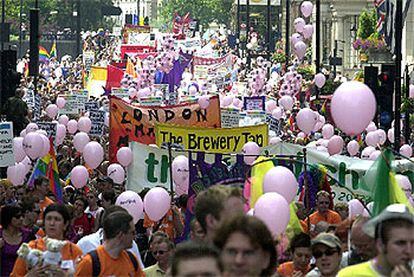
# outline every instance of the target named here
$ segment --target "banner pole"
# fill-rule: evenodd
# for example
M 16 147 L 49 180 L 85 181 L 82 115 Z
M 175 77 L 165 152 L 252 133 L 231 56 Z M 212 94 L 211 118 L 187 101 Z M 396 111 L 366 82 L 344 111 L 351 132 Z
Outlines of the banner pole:
M 172 163 L 172 153 L 171 140 L 168 144 L 168 148 L 169 164 L 170 183 L 171 199 L 172 201 L 174 198 L 174 194 L 173 181 L 172 174 L 173 176 Z
M 307 224 L 308 234 L 310 234 L 310 194 L 308 181 L 307 176 L 307 149 L 305 148 L 303 148 L 304 168 L 304 179 L 305 195 L 305 199 L 307 215 Z

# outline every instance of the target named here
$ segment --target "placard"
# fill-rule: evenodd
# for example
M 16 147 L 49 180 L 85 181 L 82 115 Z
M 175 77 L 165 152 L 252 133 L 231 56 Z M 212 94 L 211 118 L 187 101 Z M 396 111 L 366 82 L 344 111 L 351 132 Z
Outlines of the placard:
M 142 97 L 139 99 L 139 103 L 142 105 L 149 106 L 159 106 L 163 104 L 163 97 L 157 96 L 152 96 L 148 97 Z
M 221 108 L 221 127 L 224 128 L 230 128 L 239 127 L 239 122 L 241 117 L 239 109 L 229 108 Z
M 164 96 L 165 104 L 168 105 L 176 105 L 178 101 L 178 92 L 176 90 L 172 91 L 166 90 Z
M 271 131 L 275 132 L 275 135 L 279 135 L 281 132 L 281 121 L 280 121 L 272 116 L 272 115 L 267 114 L 266 117 L 266 123 L 267 123 L 269 127 L 269 131 Z
M 122 99 L 123 98 L 129 98 L 128 90 L 123 88 L 112 88 L 111 93 L 112 96 L 115 96 Z
M 13 123 L 11 122 L 4 122 L 0 123 L 0 167 L 5 167 L 10 166 L 15 164 L 15 161 L 13 151 Z
M 85 111 L 86 111 L 99 110 L 99 106 L 98 102 L 92 101 L 88 102 L 87 101 L 84 105 L 85 107 Z
M 265 96 L 253 96 L 251 97 L 244 97 L 244 110 L 265 110 Z
M 37 122 L 36 124 L 38 125 L 39 129 L 46 131 L 48 137 L 51 138 L 55 139 L 56 138 L 57 128 L 57 123 L 49 122 Z
M 92 123 L 91 129 L 89 133 L 92 136 L 99 136 L 103 135 L 104 126 L 105 112 L 105 111 L 96 110 L 92 110 L 90 111 L 89 112 L 89 117 Z
M 95 53 L 92 51 L 87 51 L 83 52 L 83 63 L 86 71 L 89 71 L 92 65 L 94 64 L 95 60 Z
M 64 114 L 68 115 L 75 114 L 79 114 L 82 109 L 83 111 L 84 105 L 80 104 L 76 95 L 72 95 L 68 94 L 70 95 L 64 95 L 60 96 L 63 97 L 66 101 L 66 102 L 65 106 L 61 109 L 59 110 L 59 114 Z

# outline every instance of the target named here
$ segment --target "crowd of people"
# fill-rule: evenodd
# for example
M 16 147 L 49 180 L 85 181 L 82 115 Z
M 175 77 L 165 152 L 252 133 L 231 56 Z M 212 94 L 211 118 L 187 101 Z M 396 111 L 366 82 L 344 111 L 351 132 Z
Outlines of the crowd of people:
M 414 242 L 414 218 L 406 206 L 399 204 L 390 205 L 374 218 L 362 216 L 349 217 L 347 203 L 334 203 L 329 193 L 323 190 L 317 193 L 315 210 L 304 209 L 304 202 L 295 202 L 302 231 L 291 237 L 275 237 L 264 222 L 257 217 L 245 214 L 244 206 L 246 201 L 240 188 L 222 185 L 212 186 L 198 194 L 193 209 L 195 216 L 191 221 L 189 238 L 184 243 L 179 240 L 185 229 L 185 215 L 188 208 L 186 195 L 175 197 L 167 214 L 161 220 L 154 222 L 145 213 L 135 225 L 132 216 L 123 208 L 115 204 L 118 195 L 127 189 L 123 185 L 116 184 L 106 174 L 109 163 L 107 143 L 109 139 L 107 129 L 103 137 L 98 138 L 105 151 L 104 162 L 95 170 L 91 170 L 88 184 L 80 189 L 75 188 L 68 177 L 72 168 L 81 163 L 81 155 L 75 149 L 71 140 L 67 139 L 57 147 L 56 152 L 60 180 L 63 188 L 63 201 L 59 201 L 51 189 L 50 180 L 45 176 L 36 178 L 32 187 L 25 184 L 17 187 L 5 178 L 0 181 L 1 226 L 0 231 L 0 276 L 187 276 L 294 276 L 322 277 L 345 276 L 383 276 L 404 277 L 413 276 Z M 82 88 L 82 59 L 54 60 L 41 67 L 41 77 L 38 90 L 42 98 L 42 118 L 46 117 L 44 110 L 63 91 Z M 32 113 L 22 99 L 33 83 L 29 76 L 21 79 L 15 98 L 7 103 L 14 107 L 5 109 L 7 119 L 14 122 L 15 134 L 19 134 L 30 121 Z M 57 264 L 37 265 L 18 251 L 22 244 L 27 243 L 30 248 L 45 251 L 49 250 L 50 240 L 66 241 L 60 251 L 60 260 Z M 113 38 L 98 36 L 96 40 L 87 37 L 85 50 L 92 48 L 100 52 L 95 63 L 104 66 L 118 59 Z M 104 95 L 98 102 L 102 108 L 106 104 Z M 147 188 L 138 193 L 144 200 Z

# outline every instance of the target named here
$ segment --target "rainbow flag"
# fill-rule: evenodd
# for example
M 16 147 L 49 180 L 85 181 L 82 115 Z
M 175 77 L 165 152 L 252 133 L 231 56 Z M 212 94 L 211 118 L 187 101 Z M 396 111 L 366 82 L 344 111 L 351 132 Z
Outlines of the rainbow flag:
M 50 56 L 48 52 L 44 47 L 40 46 L 39 47 L 39 61 L 41 62 L 45 62 L 49 61 Z
M 56 40 L 54 40 L 54 41 L 51 48 L 50 53 L 50 58 L 57 58 L 57 51 L 56 44 Z
M 50 189 L 52 191 L 56 198 L 60 203 L 63 202 L 63 194 L 62 187 L 60 181 L 58 169 L 56 156 L 52 140 L 51 139 L 49 153 L 43 157 L 38 159 L 35 166 L 31 176 L 30 177 L 28 183 L 29 188 L 34 186 L 34 182 L 38 177 L 43 176 L 49 179 Z

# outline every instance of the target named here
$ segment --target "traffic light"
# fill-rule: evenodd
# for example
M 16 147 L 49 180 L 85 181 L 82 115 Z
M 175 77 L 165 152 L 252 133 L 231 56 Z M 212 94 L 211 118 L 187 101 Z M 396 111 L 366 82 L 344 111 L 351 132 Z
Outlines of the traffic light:
M 380 116 L 380 125 L 386 127 L 387 129 L 391 127 L 391 122 L 393 118 L 393 101 L 395 78 L 395 65 L 382 65 L 381 71 L 378 77 L 379 84 L 378 91 L 376 95 L 377 103 L 379 108 L 378 112 Z

